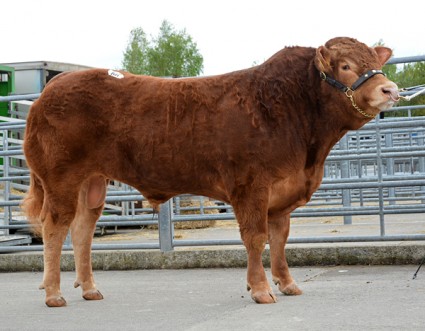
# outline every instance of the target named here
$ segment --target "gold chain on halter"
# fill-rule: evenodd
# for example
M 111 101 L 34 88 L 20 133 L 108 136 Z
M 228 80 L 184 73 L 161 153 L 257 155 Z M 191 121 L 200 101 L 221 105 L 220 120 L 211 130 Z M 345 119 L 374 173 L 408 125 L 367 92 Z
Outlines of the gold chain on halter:
M 359 107 L 357 105 L 355 102 L 354 97 L 353 98 L 354 91 L 349 88 L 345 91 L 345 95 L 349 98 L 351 102 L 353 107 L 361 114 L 365 117 L 368 118 L 374 118 L 377 116 L 375 115 L 369 114 L 364 111 Z

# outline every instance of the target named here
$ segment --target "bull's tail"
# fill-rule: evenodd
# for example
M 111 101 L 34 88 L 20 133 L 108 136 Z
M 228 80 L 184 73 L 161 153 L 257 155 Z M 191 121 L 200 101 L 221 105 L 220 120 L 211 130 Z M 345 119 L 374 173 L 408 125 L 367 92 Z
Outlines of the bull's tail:
M 21 205 L 22 208 L 26 215 L 28 220 L 32 226 L 32 230 L 35 235 L 40 237 L 42 236 L 41 221 L 41 214 L 43 206 L 44 200 L 44 190 L 41 183 L 39 178 L 32 172 L 30 174 L 30 187 L 28 192 Z

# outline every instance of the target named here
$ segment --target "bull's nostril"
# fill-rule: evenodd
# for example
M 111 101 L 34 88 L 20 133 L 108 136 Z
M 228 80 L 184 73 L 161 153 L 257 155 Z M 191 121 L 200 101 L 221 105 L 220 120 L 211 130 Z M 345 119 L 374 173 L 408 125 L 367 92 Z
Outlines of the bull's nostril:
M 381 89 L 382 93 L 386 95 L 391 99 L 394 101 L 398 101 L 400 98 L 399 92 L 398 89 L 391 87 L 382 87 Z

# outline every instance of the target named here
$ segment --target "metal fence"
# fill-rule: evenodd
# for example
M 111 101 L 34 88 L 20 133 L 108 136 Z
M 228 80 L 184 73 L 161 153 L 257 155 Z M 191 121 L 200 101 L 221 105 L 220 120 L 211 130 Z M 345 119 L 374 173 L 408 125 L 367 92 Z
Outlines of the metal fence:
M 290 237 L 289 242 L 298 243 L 405 240 L 425 240 L 425 232 L 405 234 L 386 234 L 385 215 L 396 215 L 421 214 L 425 213 L 425 117 L 401 117 L 381 119 L 377 118 L 358 131 L 350 132 L 336 144 L 326 161 L 323 183 L 306 206 L 298 209 L 291 214 L 293 218 L 341 217 L 341 223 L 348 226 L 353 223 L 353 217 L 374 215 L 379 218 L 379 234 L 372 235 L 338 236 L 314 236 Z M 236 222 L 231 206 L 203 197 L 179 196 L 162 205 L 159 214 L 154 213 L 142 195 L 130 186 L 114 181 L 108 188 L 105 210 L 97 225 L 99 229 L 126 227 L 158 226 L 159 239 L 153 243 L 122 243 L 94 244 L 92 249 L 160 249 L 165 252 L 181 246 L 235 245 L 243 244 L 240 239 L 176 239 L 174 235 L 174 225 L 178 223 L 198 221 L 223 221 Z M 0 118 L 0 155 L 2 159 L 0 183 L 0 206 L 3 210 L 0 215 L 0 239 L 12 238 L 9 244 L 7 239 L 0 243 L 0 252 L 32 250 L 41 250 L 43 245 L 15 246 L 32 242 L 31 238 L 25 235 L 21 236 L 12 235 L 16 230 L 20 233 L 29 226 L 19 207 L 22 197 L 28 188 L 29 175 L 22 152 L 22 142 L 25 120 L 13 118 Z M 400 107 L 392 109 L 411 113 L 417 109 L 425 109 L 425 105 L 420 106 Z M 38 98 L 38 94 L 25 97 L 14 96 L 13 100 Z M 65 250 L 72 249 L 69 238 L 64 246 Z M 0 101 L 12 100 L 0 97 Z M 425 221 L 420 226 L 425 227 Z

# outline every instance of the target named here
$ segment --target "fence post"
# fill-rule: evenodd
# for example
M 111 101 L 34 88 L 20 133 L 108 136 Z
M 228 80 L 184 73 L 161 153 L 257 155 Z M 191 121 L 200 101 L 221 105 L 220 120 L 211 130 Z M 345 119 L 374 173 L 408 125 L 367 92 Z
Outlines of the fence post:
M 379 116 L 377 116 L 375 120 L 376 126 L 376 137 L 377 155 L 376 153 L 377 160 L 378 182 L 380 185 L 378 189 L 379 205 L 379 214 L 380 230 L 380 234 L 382 237 L 385 236 L 385 224 L 384 201 L 383 188 L 381 185 L 383 182 L 383 165 L 381 153 L 382 151 L 380 124 Z
M 170 200 L 160 205 L 159 218 L 158 222 L 160 250 L 163 252 L 172 251 L 173 249 L 173 235 L 174 229 L 172 221 L 172 198 Z
M 348 160 L 344 160 L 342 161 L 341 162 L 341 178 L 349 178 L 350 176 L 350 161 Z M 343 207 L 350 207 L 351 205 L 351 194 L 350 189 L 343 189 L 342 192 L 342 199 Z M 340 148 L 343 150 L 348 150 L 349 146 L 348 145 L 348 138 L 346 134 L 340 141 Z M 344 215 L 343 217 L 345 226 L 346 225 L 348 225 L 352 224 L 352 216 L 350 215 Z
M 390 176 L 394 175 L 394 158 L 388 158 L 386 159 L 387 171 L 387 175 Z M 393 198 L 395 198 L 395 189 L 394 187 L 390 187 L 388 190 L 389 204 L 391 205 L 395 205 L 396 203 L 395 199 L 393 201 Z M 393 140 L 392 133 L 388 133 L 386 134 L 385 135 L 385 146 L 388 147 L 393 147 Z
M 9 174 L 10 160 L 8 155 L 3 156 L 3 176 L 8 178 Z M 4 225 L 8 226 L 10 225 L 11 211 L 11 207 L 9 206 L 5 206 L 4 209 L 4 222 L 3 220 Z M 6 181 L 4 185 L 4 201 L 8 202 L 10 198 L 10 181 Z M 9 148 L 8 143 L 9 145 L 8 136 L 8 130 L 4 130 L 3 133 L 3 142 L 2 140 L 3 147 L 3 151 L 7 152 Z M 9 229 L 4 229 L 1 234 L 6 236 L 9 235 Z
M 422 156 L 418 158 L 418 171 L 420 174 L 424 174 L 425 172 L 425 158 Z M 424 133 L 422 132 L 418 132 L 418 137 L 417 142 L 418 146 L 424 146 Z M 420 196 L 422 197 L 424 196 L 425 192 L 425 186 L 421 186 L 420 189 Z M 422 205 L 423 204 L 425 203 L 425 199 L 423 198 L 421 200 Z

